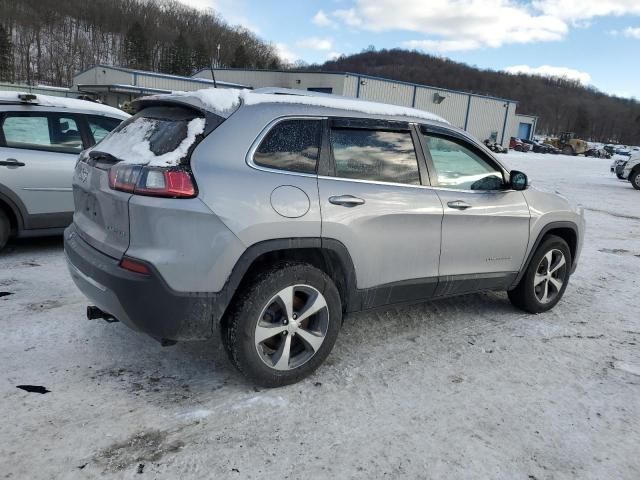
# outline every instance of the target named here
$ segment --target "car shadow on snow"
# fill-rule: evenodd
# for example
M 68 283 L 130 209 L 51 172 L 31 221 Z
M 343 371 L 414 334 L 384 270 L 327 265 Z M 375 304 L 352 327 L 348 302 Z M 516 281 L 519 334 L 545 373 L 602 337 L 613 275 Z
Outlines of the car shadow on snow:
M 230 364 L 217 331 L 208 341 L 178 343 L 170 347 L 163 347 L 156 341 L 142 334 L 136 333 L 119 323 L 108 324 L 98 321 L 87 328 L 105 328 L 104 336 L 98 333 L 99 350 L 106 349 L 112 362 L 107 366 L 96 366 L 90 379 L 98 384 L 115 382 L 125 392 L 153 403 L 162 404 L 169 401 L 175 404 L 189 404 L 212 399 L 212 394 L 246 393 L 261 390 L 248 382 Z M 382 338 L 391 343 L 402 344 L 409 338 L 428 336 L 434 343 L 446 337 L 450 339 L 470 334 L 481 335 L 484 327 L 490 324 L 501 324 L 522 314 L 511 306 L 505 294 L 491 292 L 467 295 L 406 306 L 392 306 L 350 315 L 345 318 L 341 333 L 327 364 L 339 367 L 339 363 L 351 364 L 351 357 L 359 358 L 371 352 L 372 346 L 379 344 Z M 322 365 L 316 374 L 304 381 L 325 382 Z M 95 338 L 95 331 L 90 335 Z

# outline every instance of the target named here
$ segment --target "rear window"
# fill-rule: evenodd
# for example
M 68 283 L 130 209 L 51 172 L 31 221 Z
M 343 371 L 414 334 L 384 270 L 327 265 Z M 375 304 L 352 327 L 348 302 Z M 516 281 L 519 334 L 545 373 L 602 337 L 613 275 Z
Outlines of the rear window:
M 265 137 L 255 152 L 253 160 L 256 165 L 282 170 L 303 173 L 315 174 L 319 155 L 321 136 L 321 120 L 292 119 L 283 121 L 274 126 Z
M 207 120 L 195 110 L 179 107 L 148 107 L 124 122 L 95 147 L 95 150 L 108 153 L 119 159 L 128 163 L 161 166 L 177 165 L 188 156 L 192 148 L 204 135 Z

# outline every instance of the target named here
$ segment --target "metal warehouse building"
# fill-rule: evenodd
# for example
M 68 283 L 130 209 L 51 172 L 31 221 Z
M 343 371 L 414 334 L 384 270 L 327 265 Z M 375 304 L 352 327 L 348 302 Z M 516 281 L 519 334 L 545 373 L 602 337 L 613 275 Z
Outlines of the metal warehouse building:
M 492 139 L 506 146 L 512 136 L 532 139 L 535 132 L 536 117 L 516 114 L 518 101 L 427 86 L 348 72 L 317 72 L 275 71 L 236 69 L 214 69 L 216 80 L 248 85 L 254 88 L 267 87 L 280 87 L 330 93 L 397 105 L 417 108 L 437 114 L 456 126 L 465 129 L 480 140 Z M 195 74 L 193 78 L 212 79 L 211 69 L 206 69 Z
M 434 113 L 444 118 L 454 125 L 466 130 L 480 140 L 492 139 L 506 146 L 512 136 L 531 139 L 535 131 L 536 117 L 516 114 L 517 101 L 392 80 L 366 75 L 344 72 L 313 72 L 237 69 L 214 69 L 216 85 L 220 88 L 246 88 L 281 87 L 328 93 L 416 108 Z M 214 87 L 211 69 L 202 70 L 190 78 L 107 66 L 96 66 L 76 76 L 74 80 L 74 88 L 81 92 L 96 95 L 110 105 L 119 106 L 137 96 L 179 90 L 188 91 Z
M 88 94 L 100 99 L 111 106 L 122 107 L 124 103 L 140 96 L 162 93 L 170 93 L 174 91 L 190 91 L 207 88 L 248 88 L 248 86 L 221 81 L 217 82 L 203 78 L 192 78 L 124 68 L 98 65 L 75 76 L 73 89 L 81 93 Z

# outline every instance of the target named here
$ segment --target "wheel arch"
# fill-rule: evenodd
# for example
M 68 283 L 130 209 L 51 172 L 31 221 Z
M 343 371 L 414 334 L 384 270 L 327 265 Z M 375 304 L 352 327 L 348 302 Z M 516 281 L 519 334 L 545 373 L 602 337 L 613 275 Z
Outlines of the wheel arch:
M 578 226 L 572 222 L 565 221 L 563 222 L 552 222 L 544 226 L 538 235 L 519 273 L 511 286 L 511 289 L 515 288 L 524 275 L 536 251 L 544 239 L 551 234 L 559 237 L 566 241 L 570 249 L 572 265 L 569 267 L 572 268 L 576 257 L 578 246 Z
M 16 233 L 24 229 L 24 221 L 21 209 L 9 195 L 5 192 L 5 188 L 0 184 L 0 209 L 6 214 L 9 219 L 11 230 Z
M 264 241 L 253 245 L 244 252 L 234 267 L 226 286 L 228 290 L 229 300 L 225 309 L 231 304 L 238 293 L 242 291 L 257 274 L 275 263 L 291 261 L 310 264 L 326 273 L 335 283 L 341 298 L 343 310 L 347 310 L 355 298 L 356 284 L 355 271 L 352 260 L 345 246 L 337 240 L 316 238 L 287 238 Z

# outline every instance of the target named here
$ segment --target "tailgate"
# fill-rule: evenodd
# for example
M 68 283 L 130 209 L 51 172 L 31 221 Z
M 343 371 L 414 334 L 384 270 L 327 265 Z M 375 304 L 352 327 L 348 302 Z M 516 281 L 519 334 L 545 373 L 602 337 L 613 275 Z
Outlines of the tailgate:
M 129 245 L 129 220 L 128 201 L 132 194 L 114 190 L 109 187 L 108 169 L 110 165 L 101 164 L 83 156 L 76 166 L 73 179 L 73 191 L 75 207 L 74 220 L 79 235 L 93 247 L 114 258 L 121 258 Z

